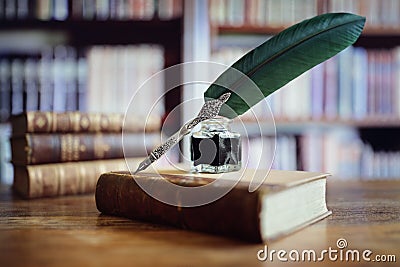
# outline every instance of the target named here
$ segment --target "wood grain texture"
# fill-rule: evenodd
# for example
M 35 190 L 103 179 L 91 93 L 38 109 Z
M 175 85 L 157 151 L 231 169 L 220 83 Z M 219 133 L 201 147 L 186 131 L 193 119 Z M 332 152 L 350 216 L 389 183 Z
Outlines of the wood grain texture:
M 101 215 L 96 209 L 93 195 L 64 197 L 29 201 L 22 200 L 12 194 L 11 188 L 2 186 L 0 190 L 0 266 L 157 266 L 280 266 L 288 264 L 277 261 L 258 262 L 256 253 L 264 247 L 235 240 L 182 230 L 120 218 Z M 350 263 L 325 261 L 319 266 L 397 266 L 400 259 L 400 182 L 340 182 L 331 180 L 328 184 L 328 205 L 334 214 L 326 219 L 284 238 L 268 244 L 268 249 L 313 249 L 320 251 L 329 247 L 336 248 L 336 239 L 343 238 L 347 239 L 349 249 L 370 249 L 375 254 L 395 254 L 397 263 L 384 263 L 370 262 Z M 302 262 L 297 265 L 310 265 Z

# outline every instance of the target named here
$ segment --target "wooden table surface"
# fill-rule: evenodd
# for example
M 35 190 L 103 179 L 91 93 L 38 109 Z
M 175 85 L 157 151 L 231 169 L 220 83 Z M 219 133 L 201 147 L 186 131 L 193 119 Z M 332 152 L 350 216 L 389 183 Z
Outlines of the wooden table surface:
M 264 248 L 264 244 L 250 244 L 235 240 L 124 219 L 101 215 L 96 209 L 93 195 L 33 200 L 29 201 L 20 199 L 12 193 L 10 187 L 0 186 L 0 267 L 22 266 L 26 267 L 33 266 L 160 266 L 234 266 L 286 265 L 288 262 L 282 262 L 275 258 L 272 262 L 268 259 L 264 262 L 257 260 L 257 252 Z M 361 253 L 367 249 L 372 250 L 371 261 L 377 255 L 386 255 L 388 259 L 395 255 L 397 262 L 350 262 L 337 260 L 333 261 L 326 256 L 324 262 L 313 263 L 322 266 L 345 266 L 349 265 L 364 266 L 399 266 L 400 258 L 400 182 L 345 182 L 329 181 L 328 186 L 328 206 L 334 212 L 330 217 L 284 238 L 267 244 L 269 251 L 282 249 L 288 252 L 296 249 L 301 253 L 305 250 L 315 250 L 318 256 L 323 249 L 338 249 L 336 242 L 340 238 L 347 240 L 347 247 L 341 251 L 358 249 Z M 296 262 L 300 265 L 309 265 L 309 263 Z

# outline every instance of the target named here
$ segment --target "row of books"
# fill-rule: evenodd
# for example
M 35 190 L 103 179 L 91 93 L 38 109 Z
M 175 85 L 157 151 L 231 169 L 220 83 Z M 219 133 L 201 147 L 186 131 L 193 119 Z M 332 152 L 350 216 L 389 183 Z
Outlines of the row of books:
M 306 120 L 313 119 L 352 119 L 359 120 L 377 117 L 400 118 L 400 79 L 400 48 L 389 50 L 371 50 L 358 47 L 350 47 L 336 56 L 310 70 L 286 85 L 270 96 L 268 100 L 275 117 L 283 119 L 302 119 Z M 223 48 L 214 54 L 212 60 L 229 65 L 246 52 L 243 48 Z M 257 105 L 254 110 L 258 109 Z
M 45 49 L 39 57 L 17 58 L 0 58 L 0 122 L 6 122 L 11 114 L 17 114 L 27 111 L 52 111 L 56 112 L 73 111 L 105 112 L 124 113 L 133 95 L 137 92 L 135 101 L 138 110 L 145 110 L 143 106 L 152 106 L 163 93 L 163 82 L 159 79 L 157 83 L 153 83 L 150 90 L 142 90 L 138 94 L 138 89 L 143 82 L 153 74 L 161 70 L 164 65 L 163 49 L 158 46 L 152 45 L 134 45 L 130 46 L 95 46 L 89 49 L 86 57 L 77 57 L 77 52 L 74 48 L 65 46 L 58 46 L 53 49 Z M 158 105 L 158 109 L 153 111 L 160 116 L 164 115 L 162 105 Z
M 400 49 L 388 50 L 366 50 L 362 48 L 355 48 L 351 47 L 342 52 L 337 56 L 314 68 L 297 79 L 285 86 L 282 91 L 273 95 L 270 100 L 271 106 L 275 116 L 284 118 L 343 119 L 352 119 L 361 120 L 373 117 L 400 118 L 400 105 L 399 101 L 400 91 L 399 72 L 400 74 Z M 292 104 L 297 102 L 297 106 Z
M 60 111 L 86 110 L 86 104 L 87 61 L 85 57 L 78 57 L 76 49 L 68 46 L 58 46 L 56 47 L 43 49 L 38 56 L 18 57 L 5 57 L 0 60 L 0 93 L 1 97 L 0 110 L 0 118 L 1 122 L 7 121 L 11 114 L 17 114 L 27 111 L 33 111 L 37 110 L 46 111 Z
M 368 26 L 383 27 L 398 27 L 400 20 L 399 14 L 400 10 L 400 2 L 397 0 L 387 0 L 383 1 L 377 0 L 326 0 L 322 1 L 314 0 L 210 0 L 210 20 L 213 25 L 222 26 L 232 26 L 236 27 L 245 26 L 252 26 L 256 27 L 265 26 L 287 26 L 308 18 L 315 16 L 319 13 L 338 12 L 348 12 L 366 16 L 368 21 Z
M 253 169 L 268 169 L 270 168 L 280 170 L 300 170 L 301 168 L 297 163 L 299 159 L 297 151 L 297 143 L 296 136 L 284 134 L 276 136 L 269 136 L 245 138 L 242 141 L 242 147 L 243 151 L 242 160 L 244 164 L 248 164 L 247 167 Z
M 348 130 L 343 131 L 329 132 L 316 132 L 306 134 L 299 138 L 301 148 L 303 168 L 306 170 L 319 170 L 332 173 L 333 175 L 343 179 L 369 179 L 373 180 L 380 179 L 398 179 L 400 172 L 400 151 L 396 151 L 374 150 L 370 144 L 365 142 L 359 138 L 358 133 Z
M 259 26 L 288 25 L 306 18 L 314 16 L 317 14 L 317 9 L 316 0 L 249 0 L 210 0 L 209 10 L 210 14 L 210 20 L 213 25 L 222 26 L 232 26 L 239 27 L 244 25 Z
M 14 175 L 13 185 L 15 190 L 25 198 L 47 197 L 94 192 L 97 180 L 101 173 L 109 171 L 127 170 L 126 160 L 138 162 L 143 159 L 154 146 L 160 143 L 160 120 L 156 118 L 145 121 L 141 116 L 131 117 L 124 122 L 124 114 L 68 112 L 64 113 L 44 112 L 27 112 L 12 117 L 11 122 L 12 129 L 11 142 L 11 161 L 13 165 Z
M 268 168 L 284 170 L 299 170 L 321 172 L 327 172 L 333 175 L 334 178 L 345 179 L 397 179 L 400 175 L 400 151 L 374 151 L 370 144 L 363 142 L 356 133 L 347 131 L 329 132 L 309 132 L 299 135 L 278 134 L 278 136 L 268 136 L 251 138 L 247 141 L 243 142 L 243 157 L 245 164 L 249 156 L 249 151 L 260 156 L 262 160 L 258 162 L 258 158 L 247 163 L 250 168 Z
M 161 46 L 155 45 L 141 44 L 143 45 L 113 46 L 95 46 L 89 49 L 87 56 L 88 68 L 87 93 L 87 110 L 90 112 L 103 112 L 126 113 L 128 106 L 131 112 L 145 116 L 149 114 L 149 110 L 152 110 L 151 114 L 155 114 L 161 117 L 164 112 L 164 105 L 162 101 L 164 93 L 164 83 L 163 76 L 159 75 L 152 79 L 152 75 L 157 73 L 164 68 L 164 52 Z M 134 102 L 134 107 L 129 105 L 132 98 Z
M 361 160 L 360 173 L 362 178 L 367 180 L 382 179 L 398 179 L 400 172 L 400 152 L 388 152 L 386 151 L 374 152 L 370 146 L 361 147 Z
M 377 27 L 398 28 L 400 21 L 400 1 L 396 0 L 387 0 L 383 1 L 379 0 L 328 0 L 323 1 L 322 12 L 348 12 L 358 14 L 366 17 L 368 25 L 373 27 Z
M 2 0 L 0 3 L 0 20 L 18 20 L 35 19 L 48 21 L 49 20 L 55 20 L 62 21 L 70 19 L 75 20 L 148 20 L 152 19 L 156 16 L 161 19 L 166 20 L 182 16 L 182 0 L 165 0 L 161 1 L 155 0 L 79 0 L 75 1 L 68 0 Z

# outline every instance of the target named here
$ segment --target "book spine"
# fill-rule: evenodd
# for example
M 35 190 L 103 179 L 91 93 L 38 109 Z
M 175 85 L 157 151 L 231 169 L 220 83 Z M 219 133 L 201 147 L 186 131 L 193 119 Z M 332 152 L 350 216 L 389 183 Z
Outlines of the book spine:
M 123 158 L 124 156 L 131 157 L 142 157 L 147 156 L 147 152 L 154 146 L 156 142 L 150 138 L 146 138 L 147 146 L 144 146 L 140 135 L 132 134 L 124 134 L 124 141 L 125 146 L 123 149 L 122 134 L 36 134 L 26 134 L 24 138 L 11 138 L 13 151 L 12 156 L 13 163 L 19 165 L 24 165 L 80 161 L 103 159 Z
M 65 112 L 66 110 L 67 89 L 66 80 L 67 66 L 66 62 L 67 54 L 67 50 L 65 46 L 56 46 L 54 49 L 54 57 L 52 61 L 52 77 L 54 87 L 53 96 L 53 111 L 58 112 Z
M 0 62 L 0 122 L 6 122 L 8 119 L 11 113 L 11 66 L 9 61 L 3 58 Z
M 71 47 L 67 47 L 67 57 L 65 61 L 65 67 L 64 67 L 66 86 L 66 111 L 78 111 L 78 101 L 79 103 L 78 95 L 79 97 L 78 90 L 78 70 L 77 51 Z
M 260 193 L 249 193 L 246 188 L 235 188 L 223 197 L 206 205 L 194 207 L 177 207 L 163 203 L 154 198 L 141 189 L 131 175 L 116 173 L 103 173 L 97 182 L 95 196 L 97 209 L 102 213 L 111 215 L 143 220 L 155 223 L 165 224 L 191 230 L 226 236 L 234 237 L 253 242 L 260 242 L 261 240 L 259 212 L 261 208 L 260 205 Z M 164 192 L 174 197 L 175 192 L 165 190 L 165 180 L 146 177 L 143 183 L 148 183 L 155 192 Z M 175 198 L 183 197 L 177 192 Z
M 354 50 L 355 54 L 354 55 L 353 82 L 354 94 L 354 104 L 353 109 L 355 118 L 358 119 L 366 118 L 368 114 L 367 112 L 368 104 L 368 69 L 367 52 L 364 48 L 359 48 Z
M 52 12 L 53 14 L 53 18 L 56 20 L 63 21 L 67 19 L 68 17 L 68 0 L 57 0 L 59 1 L 54 1 L 54 8 Z
M 11 184 L 12 182 L 13 172 L 11 162 L 10 164 L 11 158 L 11 151 L 10 140 L 9 138 L 11 134 L 11 127 L 9 127 L 9 124 L 4 124 L 0 123 L 0 183 L 5 184 Z
M 44 197 L 52 197 L 64 195 L 72 195 L 90 193 L 95 192 L 96 183 L 101 173 L 116 170 L 127 170 L 126 164 L 124 159 L 119 159 L 115 160 L 105 160 L 82 162 L 35 165 L 23 167 L 19 166 L 14 166 L 14 182 L 13 186 L 15 191 L 25 198 L 28 199 Z
M 317 120 L 322 118 L 324 114 L 323 112 L 324 108 L 323 104 L 324 102 L 324 96 L 323 91 L 324 83 L 323 79 L 324 71 L 324 64 L 320 64 L 316 66 L 311 70 L 312 79 L 311 84 L 311 103 L 312 101 L 311 110 L 311 115 L 313 119 L 317 119 Z
M 339 102 L 338 111 L 338 117 L 345 119 L 350 119 L 352 115 L 352 111 L 353 99 L 352 100 L 353 93 L 353 89 L 352 82 L 354 78 L 353 71 L 354 66 L 353 61 L 353 55 L 354 53 L 352 47 L 349 47 L 342 52 L 338 54 L 338 70 L 337 68 L 338 74 L 338 104 Z
M 107 20 L 109 16 L 109 12 L 110 6 L 109 8 L 110 1 L 106 0 L 98 0 L 96 3 L 96 19 L 99 20 Z
M 49 54 L 50 49 L 46 49 L 43 53 L 44 54 L 39 61 L 38 71 L 39 87 L 39 104 L 40 102 L 39 109 L 41 111 L 53 111 L 53 95 L 54 97 L 53 85 L 51 77 L 52 69 L 52 60 Z
M 4 6 L 4 10 L 5 18 L 10 20 L 15 19 L 17 11 L 16 2 L 16 1 L 9 0 L 5 0 Z
M 31 59 L 27 59 L 24 64 L 25 86 L 26 99 L 25 108 L 28 111 L 34 111 L 38 110 L 39 106 L 39 91 L 38 84 L 36 68 L 37 70 L 37 64 L 35 60 Z
M 87 110 L 87 89 L 86 85 L 87 81 L 87 59 L 84 57 L 79 57 L 77 61 L 77 81 L 78 85 L 77 92 L 77 99 L 78 97 L 77 110 L 78 110 L 82 112 L 86 112 Z
M 23 64 L 21 60 L 19 59 L 14 59 L 11 64 L 11 75 L 12 93 L 12 106 L 11 113 L 15 115 L 20 113 L 24 111 L 23 102 Z
M 26 132 L 31 133 L 52 133 L 56 132 L 60 133 L 98 132 L 120 132 L 123 130 L 131 132 L 154 132 L 159 130 L 161 121 L 152 117 L 150 117 L 144 126 L 144 119 L 142 118 L 130 116 L 124 125 L 124 118 L 122 114 L 111 114 L 91 113 L 69 112 L 60 113 L 46 112 L 27 112 L 26 114 L 12 120 L 13 126 L 13 135 L 21 134 L 21 129 L 26 129 Z

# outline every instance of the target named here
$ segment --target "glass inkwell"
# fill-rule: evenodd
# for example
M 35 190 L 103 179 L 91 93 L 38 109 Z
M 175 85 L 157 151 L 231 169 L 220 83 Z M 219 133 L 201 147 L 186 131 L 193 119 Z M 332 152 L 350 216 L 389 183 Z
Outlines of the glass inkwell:
M 191 136 L 191 153 L 192 171 L 198 172 L 217 173 L 236 171 L 240 170 L 241 166 L 241 141 L 240 134 L 232 131 L 230 125 L 232 120 L 222 117 L 215 117 L 201 122 L 201 128 L 198 132 L 194 132 Z

